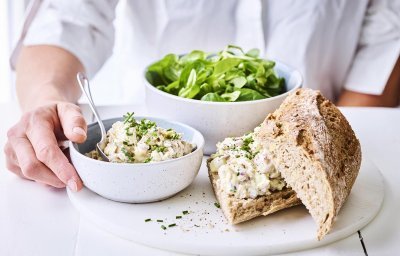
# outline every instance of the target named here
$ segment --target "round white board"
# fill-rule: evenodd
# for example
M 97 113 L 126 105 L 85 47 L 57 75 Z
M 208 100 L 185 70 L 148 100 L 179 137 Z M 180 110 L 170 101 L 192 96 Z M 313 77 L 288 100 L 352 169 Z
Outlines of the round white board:
M 223 255 L 266 254 L 290 252 L 325 245 L 344 238 L 356 232 L 370 222 L 379 212 L 384 196 L 383 179 L 378 169 L 371 161 L 363 160 L 360 172 L 346 203 L 342 208 L 331 232 L 321 241 L 316 241 L 316 225 L 304 206 L 298 206 L 283 210 L 268 216 L 259 218 L 234 226 L 227 224 L 221 210 L 214 205 L 216 201 L 207 174 L 206 166 L 204 161 L 198 176 L 192 185 L 172 198 L 160 202 L 145 204 L 125 204 L 104 199 L 86 188 L 78 193 L 67 192 L 71 201 L 81 214 L 102 228 L 120 237 L 157 248 L 184 253 L 213 255 L 218 254 Z M 162 230 L 161 225 L 167 226 L 174 223 L 178 226 Z M 177 214 L 183 217 L 176 220 Z M 153 220 L 149 222 L 144 221 L 149 218 Z M 181 214 L 187 210 L 189 214 Z M 157 218 L 164 222 L 156 222 Z

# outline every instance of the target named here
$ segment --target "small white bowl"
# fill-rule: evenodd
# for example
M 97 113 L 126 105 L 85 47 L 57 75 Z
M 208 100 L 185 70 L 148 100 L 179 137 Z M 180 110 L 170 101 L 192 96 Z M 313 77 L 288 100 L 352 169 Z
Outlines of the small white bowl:
M 181 191 L 192 183 L 199 171 L 203 155 L 204 139 L 201 133 L 189 126 L 177 122 L 173 122 L 157 118 L 147 117 L 134 117 L 138 120 L 145 118 L 155 122 L 159 126 L 165 128 L 171 128 L 178 132 L 183 134 L 184 140 L 196 145 L 196 149 L 189 154 L 179 158 L 159 162 L 149 163 L 119 163 L 105 162 L 89 158 L 84 155 L 94 149 L 101 136 L 97 123 L 90 124 L 88 127 L 88 137 L 85 143 L 79 144 L 70 142 L 70 154 L 72 163 L 75 167 L 85 186 L 94 192 L 108 199 L 120 202 L 133 203 L 141 203 L 157 201 L 170 197 Z M 121 118 L 110 119 L 104 120 L 104 125 L 107 130 L 117 121 L 121 121 Z
M 205 141 L 204 153 L 209 155 L 215 152 L 217 142 L 221 141 L 227 137 L 236 136 L 241 136 L 246 133 L 251 131 L 262 122 L 269 113 L 277 109 L 290 92 L 294 91 L 302 86 L 302 78 L 300 72 L 280 62 L 276 62 L 275 69 L 279 77 L 283 77 L 285 80 L 286 92 L 280 95 L 266 99 L 250 101 L 236 102 L 212 102 L 189 99 L 180 97 L 162 91 L 152 86 L 145 78 L 146 98 L 146 105 L 147 109 L 152 116 L 159 116 L 185 123 L 197 129 L 204 135 L 206 142 Z

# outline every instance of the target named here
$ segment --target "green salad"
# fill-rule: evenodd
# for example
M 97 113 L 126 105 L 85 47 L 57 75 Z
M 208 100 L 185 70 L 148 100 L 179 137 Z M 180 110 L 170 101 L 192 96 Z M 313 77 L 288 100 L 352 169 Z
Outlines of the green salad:
M 281 94 L 285 92 L 285 85 L 284 78 L 279 78 L 274 70 L 275 62 L 263 59 L 259 57 L 259 50 L 255 49 L 245 52 L 239 46 L 228 45 L 224 50 L 216 54 L 212 54 L 197 50 L 185 55 L 168 54 L 164 58 L 148 67 L 146 74 L 147 81 L 157 88 L 165 92 L 185 98 L 207 101 L 226 102 L 234 102 L 256 100 L 272 97 Z

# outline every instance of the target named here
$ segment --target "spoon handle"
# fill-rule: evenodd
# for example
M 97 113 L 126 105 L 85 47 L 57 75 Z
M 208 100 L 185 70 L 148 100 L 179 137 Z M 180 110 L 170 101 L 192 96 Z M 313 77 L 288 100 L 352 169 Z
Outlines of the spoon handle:
M 89 104 L 90 107 L 99 125 L 101 131 L 102 137 L 102 142 L 105 137 L 106 139 L 106 131 L 103 122 L 100 120 L 102 120 L 99 115 L 96 108 L 91 94 L 89 82 L 85 74 L 80 72 L 77 75 L 77 79 L 80 87 L 82 91 L 85 95 L 88 100 Z M 87 87 L 87 91 L 86 89 Z

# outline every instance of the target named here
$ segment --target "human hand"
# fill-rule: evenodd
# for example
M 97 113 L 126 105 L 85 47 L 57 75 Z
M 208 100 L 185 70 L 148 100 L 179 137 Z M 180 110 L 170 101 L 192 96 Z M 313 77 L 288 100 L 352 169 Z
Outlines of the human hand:
M 77 105 L 66 102 L 56 102 L 41 106 L 33 110 L 22 115 L 20 121 L 11 128 L 7 134 L 8 139 L 4 150 L 6 157 L 6 164 L 8 169 L 12 172 L 21 177 L 58 188 L 62 188 L 67 185 L 72 191 L 79 191 L 83 186 L 82 182 L 75 169 L 59 147 L 59 143 L 66 140 L 70 140 L 74 142 L 81 143 L 86 140 L 86 136 L 87 126 L 80 109 Z

